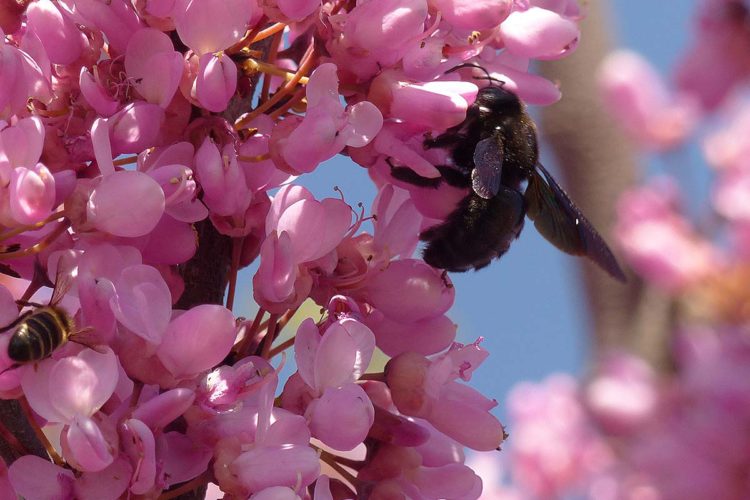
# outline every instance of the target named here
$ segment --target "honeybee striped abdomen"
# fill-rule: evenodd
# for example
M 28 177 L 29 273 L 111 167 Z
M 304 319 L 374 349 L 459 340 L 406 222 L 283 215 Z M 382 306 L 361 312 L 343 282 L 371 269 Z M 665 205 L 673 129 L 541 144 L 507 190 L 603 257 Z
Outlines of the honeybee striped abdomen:
M 41 360 L 51 355 L 54 351 L 65 343 L 73 330 L 73 321 L 64 309 L 53 305 L 48 305 L 36 309 L 29 313 L 20 321 L 9 342 L 8 353 L 9 358 L 18 363 L 28 363 Z

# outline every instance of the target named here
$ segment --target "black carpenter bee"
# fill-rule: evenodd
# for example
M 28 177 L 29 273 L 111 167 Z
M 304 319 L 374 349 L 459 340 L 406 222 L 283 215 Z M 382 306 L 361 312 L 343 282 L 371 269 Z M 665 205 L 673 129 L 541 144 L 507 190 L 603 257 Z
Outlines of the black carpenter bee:
M 500 83 L 481 88 L 474 103 L 469 106 L 465 120 L 436 137 L 425 139 L 424 148 L 447 148 L 453 162 L 453 166 L 439 166 L 441 177 L 430 179 L 422 177 L 408 167 L 391 165 L 391 172 L 394 178 L 416 185 L 437 188 L 443 181 L 453 186 L 471 189 L 443 222 L 422 232 L 419 238 L 426 242 L 423 256 L 425 261 L 433 267 L 453 272 L 484 268 L 494 259 L 503 255 L 522 230 L 525 216 L 532 220 L 540 234 L 562 251 L 575 255 L 586 255 L 617 280 L 625 281 L 624 273 L 604 240 L 545 168 L 539 163 L 536 127 L 519 98 Z M 488 80 L 497 82 L 483 68 L 477 67 L 485 72 Z M 450 71 L 473 65 L 460 65 Z
M 57 349 L 67 342 L 74 333 L 74 322 L 66 310 L 57 305 L 69 288 L 70 284 L 67 280 L 59 270 L 51 299 L 47 305 L 27 302 L 21 304 L 33 306 L 33 309 L 21 315 L 10 324 L 2 328 L 0 332 L 5 332 L 15 327 L 8 345 L 8 357 L 18 365 L 40 361 L 48 357 Z

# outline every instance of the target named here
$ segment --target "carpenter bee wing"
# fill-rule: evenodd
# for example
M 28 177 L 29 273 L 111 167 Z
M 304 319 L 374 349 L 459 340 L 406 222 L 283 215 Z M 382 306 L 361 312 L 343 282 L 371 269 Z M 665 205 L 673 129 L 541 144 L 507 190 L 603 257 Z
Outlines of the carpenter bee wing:
M 559 249 L 570 254 L 587 256 L 614 278 L 624 282 L 626 278 L 618 263 L 605 241 L 549 173 L 541 164 L 537 164 L 530 177 L 525 196 L 527 207 L 527 216 L 532 220 L 539 233 Z
M 478 141 L 473 154 L 474 168 L 471 173 L 472 187 L 473 191 L 479 196 L 485 199 L 489 199 L 497 195 L 500 190 L 503 159 L 503 146 L 500 138 L 497 134 Z

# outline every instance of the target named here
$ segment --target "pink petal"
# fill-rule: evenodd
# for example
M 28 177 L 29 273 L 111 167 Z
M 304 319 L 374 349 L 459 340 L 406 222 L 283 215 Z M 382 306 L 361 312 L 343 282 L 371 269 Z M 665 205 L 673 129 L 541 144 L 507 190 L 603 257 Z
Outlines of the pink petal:
M 306 318 L 300 325 L 296 333 L 294 345 L 294 352 L 295 360 L 299 374 L 308 386 L 315 387 L 315 360 L 320 344 L 321 339 L 318 328 L 312 318 Z
M 406 258 L 411 257 L 418 243 L 418 234 L 422 219 L 407 191 L 396 187 L 391 184 L 382 186 L 373 203 L 373 214 L 378 217 L 374 222 L 374 244 L 377 251 L 384 252 L 391 256 Z
M 108 119 L 110 130 L 111 146 L 115 155 L 126 154 L 137 154 L 154 145 L 157 141 L 161 133 L 165 118 L 165 110 L 158 105 L 143 101 L 136 101 L 127 105 L 118 112 Z
M 142 250 L 143 259 L 153 265 L 175 265 L 184 263 L 194 256 L 198 243 L 194 229 L 191 224 L 177 220 L 165 212 L 161 219 L 150 235 L 146 237 L 148 241 Z M 195 213 L 207 212 L 205 206 L 199 202 L 194 205 L 201 208 Z M 168 207 L 167 212 L 172 213 Z
M 120 106 L 119 101 L 113 99 L 95 79 L 89 69 L 84 66 L 81 69 L 79 75 L 79 86 L 82 96 L 88 105 L 102 117 L 109 117 L 119 110 Z M 98 144 L 94 143 L 95 148 Z
M 455 288 L 446 286 L 440 272 L 430 267 L 422 261 L 414 259 L 392 261 L 386 270 L 373 276 L 368 287 L 368 292 L 372 305 L 388 317 L 406 322 L 412 322 L 442 315 L 452 306 L 455 295 Z
M 278 222 L 277 230 L 280 234 L 285 232 L 289 235 L 293 248 L 293 257 L 296 262 L 302 263 L 315 260 L 330 252 L 338 245 L 350 228 L 352 211 L 346 203 L 339 199 L 327 198 L 320 202 L 303 200 L 289 207 L 281 216 Z
M 435 354 L 448 348 L 456 338 L 457 325 L 445 315 L 425 319 L 412 323 L 407 323 L 392 320 L 387 317 L 377 318 L 374 314 L 372 318 L 368 318 L 366 322 L 375 334 L 378 347 L 389 356 L 393 357 L 405 352 L 412 351 L 424 355 Z
M 293 445 L 281 447 L 258 447 L 242 454 L 231 464 L 230 468 L 237 477 L 241 484 L 252 492 L 256 492 L 272 486 L 286 486 L 292 488 L 303 488 L 312 483 L 319 474 L 320 468 L 317 453 L 307 445 Z
M 330 490 L 330 481 L 329 477 L 324 474 L 321 474 L 316 481 L 313 498 L 316 500 L 334 500 Z
M 260 250 L 261 263 L 253 280 L 254 288 L 254 296 L 263 302 L 282 302 L 287 300 L 294 291 L 295 280 L 297 275 L 297 263 L 293 260 L 291 240 L 286 232 L 282 232 L 278 238 L 275 232 L 264 240 Z
M 74 477 L 73 472 L 58 466 L 49 461 L 33 455 L 25 455 L 17 459 L 9 466 L 8 473 L 11 482 L 16 493 L 28 499 L 49 499 L 72 498 Z
M 195 307 L 180 315 L 169 324 L 157 353 L 157 355 L 167 369 L 176 377 L 183 377 L 195 375 L 216 365 L 228 354 L 235 340 L 236 332 L 234 317 L 230 311 L 222 306 L 206 304 Z
M 412 479 L 415 484 L 426 497 L 431 498 L 463 498 L 472 491 L 473 491 L 477 482 L 481 485 L 481 479 L 468 467 L 462 464 L 454 463 L 438 467 L 431 468 L 423 467 L 419 467 L 415 473 Z
M 48 360 L 55 366 L 50 370 L 48 382 L 50 402 L 57 411 L 71 419 L 77 415 L 90 416 L 100 409 L 113 393 L 119 376 L 118 363 L 114 353 L 109 347 L 103 347 L 101 353 L 90 349 L 85 349 L 76 356 L 68 357 L 58 361 Z M 24 377 L 24 386 L 27 381 Z
M 13 296 L 6 286 L 0 283 L 0 325 L 8 325 L 18 317 L 18 309 Z
M 116 295 L 110 300 L 117 319 L 130 330 L 153 344 L 158 344 L 171 318 L 172 308 L 172 298 L 169 289 L 161 275 L 155 268 L 145 265 L 135 265 L 124 269 L 115 283 Z
M 92 419 L 84 416 L 76 416 L 70 424 L 64 437 L 65 441 L 65 451 L 66 459 L 70 460 L 79 470 L 91 472 L 101 471 L 110 465 L 114 459 L 113 453 L 114 449 L 106 440 L 100 429 Z
M 213 112 L 221 112 L 225 110 L 237 87 L 237 68 L 232 59 L 222 53 L 218 55 L 211 53 L 202 55 L 199 61 L 199 68 L 195 83 L 195 94 L 201 105 L 206 109 Z
M 499 25 L 509 14 L 513 5 L 512 0 L 432 0 L 432 4 L 439 10 L 446 21 L 456 27 L 461 29 L 481 31 L 490 29 Z
M 110 175 L 116 172 L 113 161 L 112 147 L 109 133 L 110 127 L 108 119 L 102 118 L 96 118 L 92 124 L 90 133 L 96 161 L 100 171 L 103 175 Z
M 213 454 L 210 448 L 198 445 L 195 441 L 184 435 L 176 432 L 169 432 L 159 436 L 157 440 L 157 453 L 162 461 L 162 472 L 166 487 L 193 479 L 205 471 Z
M 74 487 L 77 498 L 95 498 L 99 500 L 117 500 L 124 493 L 128 486 L 133 471 L 128 461 L 123 458 L 118 458 L 109 466 L 104 470 L 93 473 L 84 472 L 76 481 Z
M 321 391 L 327 387 L 337 387 L 356 380 L 369 364 L 374 349 L 375 339 L 369 328 L 355 320 L 350 319 L 331 324 L 325 332 L 321 340 L 315 359 L 315 383 L 313 387 Z
M 199 55 L 221 51 L 239 41 L 245 34 L 248 28 L 248 23 L 254 15 L 257 8 L 254 3 L 243 0 L 180 0 L 175 3 L 173 14 L 176 28 L 181 40 L 195 52 Z
M 315 199 L 312 193 L 302 186 L 294 184 L 290 184 L 282 186 L 273 198 L 271 207 L 266 218 L 267 235 L 277 228 L 279 219 L 287 208 L 301 200 L 313 200 Z
M 379 109 L 372 103 L 367 101 L 363 101 L 353 105 L 347 109 L 346 113 L 348 120 L 348 125 L 340 132 L 347 135 L 346 145 L 357 148 L 365 146 L 371 142 L 381 129 L 383 124 L 383 116 Z
M 92 193 L 87 206 L 87 213 L 89 221 L 99 230 L 118 236 L 133 237 L 145 235 L 154 229 L 161 217 L 165 206 L 164 194 L 160 186 L 150 177 L 143 173 L 135 171 L 119 171 L 110 175 L 106 175 Z
M 310 404 L 306 413 L 313 436 L 319 439 L 329 446 L 337 450 L 346 451 L 353 449 L 364 441 L 374 421 L 374 408 L 365 391 L 358 385 L 351 383 L 338 388 L 326 388 L 322 396 Z
M 167 425 L 180 416 L 190 407 L 195 399 L 195 391 L 185 388 L 178 388 L 164 392 L 144 403 L 140 405 L 133 411 L 132 416 L 141 421 L 150 428 L 155 430 L 162 429 Z
M 261 441 L 267 446 L 272 447 L 275 445 L 285 446 L 290 444 L 297 445 L 306 445 L 309 443 L 311 436 L 307 423 L 304 417 L 292 414 L 282 409 L 273 409 L 273 416 L 275 420 L 263 437 L 257 435 L 257 441 Z
M 437 429 L 465 446 L 478 451 L 492 451 L 500 446 L 504 438 L 504 431 L 503 426 L 492 414 L 480 407 L 455 399 L 441 399 L 435 403 L 427 420 Z
M 9 202 L 11 214 L 16 221 L 22 224 L 32 224 L 45 218 L 50 214 L 55 202 L 55 179 L 46 167 L 40 163 L 31 168 L 21 167 L 14 168 L 11 175 L 11 183 L 8 188 L 10 192 L 10 198 Z
M 44 127 L 39 117 L 33 115 L 33 117 L 21 119 L 15 124 L 0 131 L 0 141 L 2 141 L 2 149 L 4 154 L 12 166 L 17 167 L 32 167 L 37 164 L 41 156 L 45 137 L 45 132 Z
M 41 41 L 50 59 L 53 64 L 64 65 L 70 64 L 79 58 L 85 45 L 85 38 L 72 19 L 50 0 L 40 0 L 29 5 L 26 11 L 28 25 Z
M 156 475 L 155 441 L 152 433 L 146 425 L 135 419 L 128 419 L 121 426 L 121 441 L 124 453 L 129 457 L 134 470 L 134 474 L 131 481 L 130 491 L 137 495 L 146 493 L 154 486 Z
M 250 496 L 250 500 L 299 500 L 300 498 L 293 489 L 288 487 L 277 486 L 266 488 Z M 318 499 L 317 494 L 316 495 L 316 500 Z
M 183 61 L 181 55 L 175 51 L 172 42 L 166 34 L 153 28 L 144 28 L 135 32 L 129 41 L 124 61 L 125 68 L 129 77 L 136 81 L 135 86 L 139 93 L 149 102 L 165 108 L 169 104 L 177 89 L 183 72 Z
M 514 54 L 529 58 L 542 58 L 547 59 L 561 57 L 575 48 L 580 34 L 578 25 L 574 22 L 553 11 L 537 7 L 532 7 L 523 11 L 513 11 L 500 26 L 500 33 L 507 49 Z

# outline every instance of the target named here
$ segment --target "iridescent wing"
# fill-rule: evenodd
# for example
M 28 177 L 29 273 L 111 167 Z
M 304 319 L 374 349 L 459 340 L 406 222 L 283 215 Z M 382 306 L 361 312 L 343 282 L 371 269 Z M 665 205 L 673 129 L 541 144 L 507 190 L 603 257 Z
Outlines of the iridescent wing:
M 478 141 L 473 154 L 474 168 L 471 173 L 472 187 L 473 191 L 479 196 L 485 199 L 489 199 L 497 195 L 500 189 L 503 159 L 503 146 L 501 140 L 497 134 L 492 136 Z
M 541 164 L 537 164 L 536 168 L 531 174 L 525 196 L 527 204 L 527 215 L 533 222 L 540 234 L 559 249 L 569 254 L 587 256 L 613 277 L 621 281 L 626 281 L 625 275 L 605 241 L 549 173 Z

